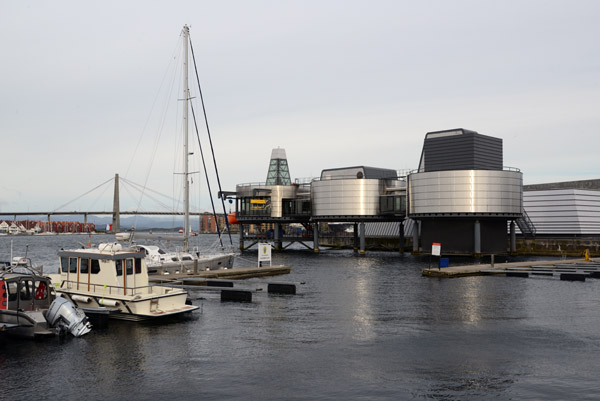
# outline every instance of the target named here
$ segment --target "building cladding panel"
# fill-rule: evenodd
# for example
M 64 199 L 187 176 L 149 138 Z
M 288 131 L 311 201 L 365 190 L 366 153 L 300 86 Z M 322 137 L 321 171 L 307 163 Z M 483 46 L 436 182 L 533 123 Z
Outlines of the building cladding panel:
M 514 171 L 464 170 L 418 173 L 409 174 L 409 208 L 408 212 L 409 216 L 433 214 L 499 214 L 520 215 L 522 211 L 522 173 Z
M 396 170 L 364 166 L 355 166 L 351 167 L 328 169 L 323 170 L 320 177 L 321 180 L 335 179 L 348 178 L 364 178 L 373 179 L 396 178 L 398 174 L 397 174 Z
M 454 170 L 469 170 L 473 169 L 494 170 L 503 170 L 503 156 L 502 139 L 480 134 L 476 132 L 462 129 L 453 130 L 432 132 L 427 134 L 424 143 L 419 171 L 424 172 Z
M 537 234 L 554 235 L 560 234 L 575 235 L 600 235 L 600 190 L 562 189 L 552 190 L 525 191 L 523 196 L 524 208 L 535 227 Z
M 375 216 L 379 214 L 379 197 L 383 190 L 383 181 L 376 179 L 337 179 L 331 180 L 313 181 L 311 185 L 312 209 L 313 216 L 340 216 L 344 215 L 351 216 Z

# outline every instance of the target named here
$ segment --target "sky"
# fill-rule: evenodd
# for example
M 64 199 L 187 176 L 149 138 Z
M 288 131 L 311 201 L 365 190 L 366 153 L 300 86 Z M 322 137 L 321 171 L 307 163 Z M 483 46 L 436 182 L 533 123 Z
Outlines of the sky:
M 265 181 L 272 148 L 285 148 L 292 178 L 318 177 L 322 169 L 361 165 L 402 170 L 417 169 L 426 132 L 462 127 L 503 139 L 504 165 L 521 169 L 525 184 L 600 178 L 600 23 L 600 1 L 465 1 L 356 1 L 350 0 L 254 1 L 16 1 L 0 0 L 0 148 L 3 152 L 0 173 L 0 212 L 112 209 L 112 178 L 116 175 L 173 198 L 181 199 L 182 126 L 176 115 L 181 106 L 181 27 L 189 26 L 223 191 L 234 191 L 236 184 Z M 157 209 L 147 197 L 125 187 L 121 179 L 121 209 Z M 195 173 L 191 190 L 193 210 L 209 210 L 205 178 Z M 192 90 L 199 127 L 204 127 L 197 89 Z M 198 149 L 192 149 L 191 170 L 202 171 Z M 219 190 L 214 178 L 209 178 L 213 191 Z M 163 199 L 162 204 L 173 205 L 176 201 Z M 211 153 L 205 141 L 203 153 Z

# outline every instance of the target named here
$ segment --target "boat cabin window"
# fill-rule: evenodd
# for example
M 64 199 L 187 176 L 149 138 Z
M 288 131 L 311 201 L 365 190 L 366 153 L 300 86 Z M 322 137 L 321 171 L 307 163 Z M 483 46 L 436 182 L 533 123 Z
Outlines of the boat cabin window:
M 97 274 L 100 272 L 100 268 L 99 261 L 96 259 L 91 259 L 91 274 Z
M 89 259 L 81 259 L 80 262 L 80 273 L 84 274 L 88 274 L 89 264 Z
M 31 300 L 32 298 L 33 282 L 29 280 L 22 280 L 20 284 L 20 300 Z
M 118 276 L 122 276 L 123 274 L 123 261 L 121 260 L 117 260 L 115 261 L 116 275 Z
M 158 253 L 162 255 L 162 254 L 166 254 L 167 253 L 163 250 L 159 248 L 158 251 Z
M 190 261 L 193 260 L 191 256 L 184 256 L 183 255 L 182 260 L 186 261 Z
M 127 259 L 125 260 L 126 268 L 126 274 L 129 275 L 133 274 L 133 259 Z
M 77 258 L 69 258 L 69 273 L 77 273 Z
M 135 261 L 135 272 L 136 274 L 140 274 L 142 269 L 141 268 L 142 263 L 141 258 L 136 258 Z
M 11 301 L 16 301 L 17 299 L 18 286 L 18 282 L 14 281 L 10 282 L 7 282 L 8 299 L 9 303 Z
M 60 258 L 61 266 L 61 270 L 63 273 L 67 273 L 68 271 L 68 258 L 66 257 L 62 257 Z

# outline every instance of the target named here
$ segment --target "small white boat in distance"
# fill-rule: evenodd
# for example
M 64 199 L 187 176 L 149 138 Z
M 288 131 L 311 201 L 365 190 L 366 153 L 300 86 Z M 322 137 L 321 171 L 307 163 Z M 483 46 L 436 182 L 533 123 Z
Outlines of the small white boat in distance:
M 167 275 L 172 274 L 195 274 L 202 271 L 225 269 L 232 269 L 236 253 L 230 252 L 225 252 L 201 253 L 198 249 L 188 252 L 181 249 L 174 251 L 167 251 L 155 245 L 144 245 L 136 243 L 134 240 L 139 239 L 147 239 L 163 241 L 180 242 L 185 241 L 183 236 L 168 234 L 149 234 L 134 232 L 117 233 L 116 236 L 117 241 L 126 243 L 127 240 L 130 248 L 144 252 L 149 275 L 150 277 Z
M 59 251 L 60 263 L 60 274 L 50 275 L 58 293 L 84 309 L 104 307 L 110 311 L 109 318 L 138 321 L 143 320 L 152 320 L 186 314 L 199 308 L 186 303 L 188 293 L 183 289 L 149 285 L 145 254 L 134 249 L 123 248 L 119 243 L 104 243 L 95 248 L 87 248 Z

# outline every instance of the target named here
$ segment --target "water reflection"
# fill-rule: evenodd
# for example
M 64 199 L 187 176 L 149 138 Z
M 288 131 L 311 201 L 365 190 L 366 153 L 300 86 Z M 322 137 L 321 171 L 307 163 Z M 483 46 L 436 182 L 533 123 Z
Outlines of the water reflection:
M 327 251 L 320 254 L 289 250 L 274 256 L 275 262 L 293 266 L 290 276 L 276 277 L 272 281 L 306 282 L 297 296 L 276 296 L 257 292 L 251 304 L 221 303 L 217 294 L 193 289 L 192 298 L 203 307 L 190 321 L 164 326 L 117 323 L 105 331 L 94 331 L 84 338 L 64 341 L 24 342 L 0 341 L 0 364 L 4 388 L 12 399 L 27 399 L 43 393 L 56 398 L 123 399 L 265 399 L 387 399 L 566 399 L 570 393 L 579 400 L 597 397 L 595 372 L 600 366 L 600 316 L 597 312 L 600 281 L 580 283 L 500 277 L 473 277 L 447 280 L 422 277 L 419 270 L 428 264 L 428 259 L 408 255 L 369 252 L 364 258 L 347 251 Z M 56 251 L 62 246 L 71 247 L 64 238 L 56 237 L 36 243 L 37 256 L 57 262 Z M 6 241 L 0 237 L 0 254 L 6 255 Z M 244 258 L 253 259 L 256 253 L 248 252 Z
M 353 331 L 353 338 L 358 341 L 369 341 L 374 339 L 375 335 L 373 324 L 374 319 L 373 315 L 375 311 L 373 309 L 372 298 L 375 291 L 373 288 L 376 284 L 371 282 L 373 272 L 369 270 L 374 267 L 375 263 L 373 259 L 363 257 L 358 260 L 357 267 L 357 276 L 354 281 L 354 288 L 349 290 L 353 292 L 353 301 L 352 306 L 354 326 Z

